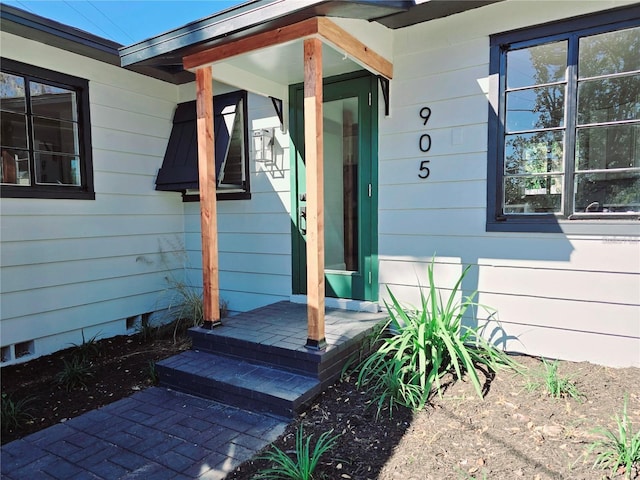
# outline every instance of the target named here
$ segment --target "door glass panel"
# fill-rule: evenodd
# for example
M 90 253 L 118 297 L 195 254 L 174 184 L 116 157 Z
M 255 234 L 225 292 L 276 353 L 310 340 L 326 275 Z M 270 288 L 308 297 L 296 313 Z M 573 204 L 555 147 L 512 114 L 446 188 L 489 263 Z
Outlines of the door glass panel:
M 325 266 L 327 270 L 358 271 L 358 242 L 359 238 L 358 223 L 358 97 L 352 97 L 323 103 L 324 117 L 324 186 L 325 208 L 324 216 L 325 224 Z

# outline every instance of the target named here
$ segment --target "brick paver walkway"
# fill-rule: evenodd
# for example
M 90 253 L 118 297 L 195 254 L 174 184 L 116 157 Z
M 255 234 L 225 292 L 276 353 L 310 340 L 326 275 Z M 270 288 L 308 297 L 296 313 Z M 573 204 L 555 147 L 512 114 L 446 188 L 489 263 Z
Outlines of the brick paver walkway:
M 287 425 L 285 421 L 154 386 L 132 396 L 3 446 L 0 457 L 2 478 L 7 480 L 32 479 L 152 479 L 220 479 L 280 435 Z

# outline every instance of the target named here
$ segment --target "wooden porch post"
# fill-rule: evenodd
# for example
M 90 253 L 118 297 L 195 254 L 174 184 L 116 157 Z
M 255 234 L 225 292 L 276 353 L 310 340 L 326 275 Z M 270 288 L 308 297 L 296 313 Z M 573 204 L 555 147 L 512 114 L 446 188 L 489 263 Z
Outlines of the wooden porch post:
M 215 170 L 214 123 L 212 69 L 209 65 L 196 69 L 196 87 L 198 158 L 201 223 L 203 276 L 204 328 L 211 328 L 220 324 L 218 262 L 217 212 L 216 199 L 216 174 Z
M 308 311 L 308 336 L 306 347 L 320 349 L 326 347 L 325 334 L 324 226 L 324 181 L 323 148 L 323 83 L 322 60 L 322 41 L 317 38 L 304 39 L 304 125 L 307 201 L 307 289 Z

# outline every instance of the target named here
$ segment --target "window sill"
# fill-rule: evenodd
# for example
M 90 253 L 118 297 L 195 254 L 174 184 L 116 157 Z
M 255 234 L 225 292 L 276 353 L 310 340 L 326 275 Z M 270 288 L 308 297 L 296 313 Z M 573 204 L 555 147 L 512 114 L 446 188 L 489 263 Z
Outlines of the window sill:
M 251 200 L 251 192 L 217 192 L 216 197 L 216 201 L 239 200 Z M 200 202 L 200 197 L 199 193 L 183 193 L 183 202 Z
M 640 223 L 638 215 L 631 216 L 616 216 L 616 218 L 597 216 L 582 216 L 578 218 L 568 219 L 564 218 L 560 219 L 550 216 L 531 218 L 533 217 L 523 217 L 519 218 L 507 217 L 503 220 L 488 220 L 486 224 L 486 232 L 556 233 L 582 235 L 609 235 L 640 236 Z
M 77 189 L 57 188 L 31 188 L 19 187 L 8 185 L 2 185 L 0 188 L 0 198 L 16 198 L 49 199 L 63 199 L 86 200 L 95 200 L 95 193 L 92 191 L 85 191 Z

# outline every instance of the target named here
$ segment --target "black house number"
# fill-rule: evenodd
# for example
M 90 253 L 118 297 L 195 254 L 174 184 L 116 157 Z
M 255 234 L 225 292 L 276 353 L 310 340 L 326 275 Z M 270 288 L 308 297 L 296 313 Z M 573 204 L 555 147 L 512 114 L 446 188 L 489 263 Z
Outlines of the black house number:
M 420 136 L 419 141 L 419 149 L 422 153 L 426 153 L 430 151 L 432 144 L 431 138 L 429 134 L 425 133 Z M 422 179 L 428 178 L 430 174 L 430 170 L 428 166 L 430 160 L 422 160 L 420 163 L 418 177 Z M 430 118 L 432 112 L 429 107 L 424 107 L 420 109 L 419 115 L 423 122 L 423 126 L 426 126 Z

